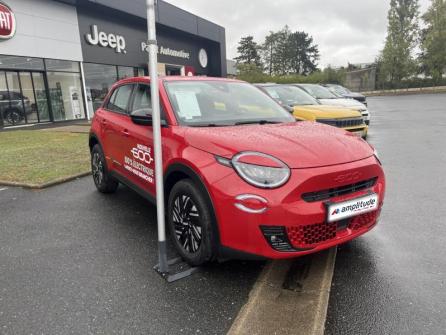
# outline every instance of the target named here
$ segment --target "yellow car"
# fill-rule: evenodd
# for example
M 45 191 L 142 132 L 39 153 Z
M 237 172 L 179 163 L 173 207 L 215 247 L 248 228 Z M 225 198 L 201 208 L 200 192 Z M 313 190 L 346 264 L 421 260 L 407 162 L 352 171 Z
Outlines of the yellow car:
M 266 93 L 292 112 L 296 119 L 314 121 L 342 128 L 355 134 L 365 139 L 367 137 L 368 127 L 365 123 L 361 113 L 355 110 L 349 108 L 323 105 L 303 90 L 297 87 L 289 85 L 269 84 L 257 84 L 256 86 Z

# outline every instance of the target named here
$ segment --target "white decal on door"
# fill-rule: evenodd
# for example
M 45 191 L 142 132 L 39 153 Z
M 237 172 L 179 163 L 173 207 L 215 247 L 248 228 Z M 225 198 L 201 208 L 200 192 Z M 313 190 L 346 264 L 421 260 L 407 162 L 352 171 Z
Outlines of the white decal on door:
M 150 183 L 154 183 L 154 172 L 153 167 L 150 167 L 154 161 L 152 155 L 152 148 L 140 144 L 136 144 L 138 145 L 130 150 L 130 156 L 132 157 L 126 156 L 124 158 L 124 168 L 128 171 L 145 180 Z

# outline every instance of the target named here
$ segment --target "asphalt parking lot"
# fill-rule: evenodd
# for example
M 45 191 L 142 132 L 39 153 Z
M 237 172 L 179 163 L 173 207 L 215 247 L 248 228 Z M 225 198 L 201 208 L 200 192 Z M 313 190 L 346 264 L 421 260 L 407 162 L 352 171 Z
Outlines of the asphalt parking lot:
M 0 187 L 0 334 L 225 334 L 244 302 L 264 263 L 234 261 L 210 266 L 189 278 L 167 285 L 151 268 L 157 263 L 155 208 L 127 188 L 121 187 L 116 194 L 105 196 L 96 192 L 90 177 L 40 191 Z M 374 111 L 369 141 L 377 147 L 385 168 L 388 184 L 385 205 L 380 224 L 371 232 L 355 241 L 339 247 L 326 325 L 326 334 L 444 334 L 446 309 L 446 251 L 445 204 L 446 192 L 445 117 L 446 95 L 414 95 L 406 96 L 369 98 L 369 107 Z
M 202 272 L 169 285 L 151 268 L 157 263 L 155 208 L 124 186 L 115 195 L 105 196 L 96 192 L 90 176 L 82 179 L 40 191 L 9 188 L 0 190 L 0 334 L 222 334 L 226 333 L 244 302 L 263 264 L 258 262 L 230 262 L 210 266 Z
M 444 202 L 446 195 L 445 173 L 446 169 L 446 94 L 368 98 L 369 108 L 374 111 L 369 140 L 378 149 L 387 176 L 387 192 L 380 224 L 369 234 L 338 248 L 336 263 L 326 325 L 326 334 L 444 334 L 446 326 L 446 251 L 444 247 L 446 243 L 446 206 Z

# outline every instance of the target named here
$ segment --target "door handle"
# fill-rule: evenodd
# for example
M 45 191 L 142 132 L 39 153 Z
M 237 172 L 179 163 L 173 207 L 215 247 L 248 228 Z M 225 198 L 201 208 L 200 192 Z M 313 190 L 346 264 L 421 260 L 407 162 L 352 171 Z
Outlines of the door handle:
M 128 137 L 129 135 L 129 133 L 127 129 L 124 129 L 122 132 L 123 136 Z

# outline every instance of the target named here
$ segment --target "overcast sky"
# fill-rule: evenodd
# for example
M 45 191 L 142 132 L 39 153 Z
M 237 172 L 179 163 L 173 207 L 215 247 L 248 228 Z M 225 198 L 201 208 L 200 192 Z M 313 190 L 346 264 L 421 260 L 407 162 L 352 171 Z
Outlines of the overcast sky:
M 354 63 L 363 63 L 372 62 L 382 48 L 386 33 L 387 21 L 387 16 L 390 0 L 165 0 L 168 2 L 197 15 L 221 25 L 226 28 L 227 58 L 233 58 L 237 55 L 236 48 L 241 36 L 253 35 L 258 43 L 262 43 L 264 38 L 270 30 L 279 30 L 287 23 L 291 30 L 303 30 L 313 36 L 314 40 L 318 45 L 321 57 L 319 63 L 322 68 L 329 64 L 334 66 L 347 65 L 347 62 Z M 420 0 L 422 13 L 428 6 L 430 0 Z

